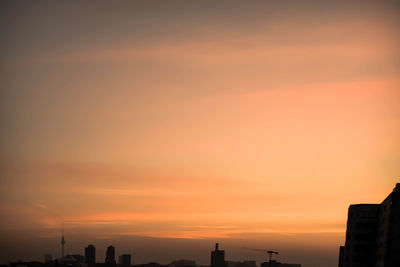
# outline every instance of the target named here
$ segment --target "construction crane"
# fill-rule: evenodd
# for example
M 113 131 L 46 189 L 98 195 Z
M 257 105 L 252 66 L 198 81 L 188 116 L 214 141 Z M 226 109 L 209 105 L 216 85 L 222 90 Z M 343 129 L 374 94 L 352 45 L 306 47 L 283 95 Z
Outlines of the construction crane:
M 278 252 L 276 251 L 269 250 L 265 252 L 267 252 L 268 255 L 269 253 L 269 262 L 271 262 L 272 256 L 274 254 L 278 255 Z
M 278 255 L 278 252 L 277 251 L 262 249 L 251 248 L 243 247 L 241 248 L 254 251 L 266 252 L 269 256 L 269 266 L 271 266 L 272 256 L 274 254 Z

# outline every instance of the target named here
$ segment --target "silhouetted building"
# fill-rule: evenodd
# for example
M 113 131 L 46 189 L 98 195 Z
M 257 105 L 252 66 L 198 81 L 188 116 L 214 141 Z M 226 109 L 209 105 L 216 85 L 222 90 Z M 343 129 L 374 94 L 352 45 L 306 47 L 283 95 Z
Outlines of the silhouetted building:
M 130 266 L 131 264 L 131 255 L 129 254 L 124 254 L 119 256 L 119 265 L 122 266 Z
M 256 262 L 257 261 L 242 261 L 244 262 L 236 261 L 226 261 L 226 266 L 229 267 L 257 267 Z
M 73 255 L 69 255 L 74 259 L 75 259 L 77 263 L 82 264 L 84 264 L 84 256 L 79 254 L 71 254 Z
M 191 260 L 180 260 L 176 261 L 172 261 L 168 266 L 171 267 L 195 267 L 196 265 L 195 261 Z
M 225 251 L 223 250 L 219 250 L 219 245 L 220 244 L 216 243 L 215 248 L 215 250 L 211 252 L 211 267 L 226 267 L 225 256 Z
M 272 261 L 262 263 L 261 266 L 262 267 L 301 267 L 301 264 L 294 264 L 282 263 L 278 262 L 275 260 L 270 260 Z
M 44 257 L 44 261 L 45 263 L 53 261 L 52 260 L 52 254 L 45 254 Z
M 110 266 L 114 266 L 116 265 L 115 256 L 115 248 L 113 246 L 109 246 L 108 248 L 107 246 L 106 255 L 105 264 Z
M 393 191 L 381 204 L 379 208 L 378 233 L 377 238 L 376 261 L 375 267 L 396 267 L 400 266 L 400 183 L 397 183 Z
M 169 267 L 195 267 L 196 265 L 195 261 L 191 260 L 177 260 L 179 261 L 174 261 L 169 264 Z
M 168 265 L 164 265 L 157 263 L 151 262 L 153 263 L 140 264 L 136 265 L 132 265 L 132 267 L 168 267 Z
M 44 267 L 44 264 L 40 262 L 32 261 L 28 262 L 16 261 L 18 262 L 13 262 L 9 263 L 9 266 L 12 267 Z
M 58 267 L 79 267 L 82 265 L 71 255 L 66 255 L 65 257 L 57 259 L 57 264 L 54 264 Z
M 96 251 L 95 247 L 91 244 L 86 247 L 85 250 L 85 264 L 92 265 L 94 265 L 96 261 Z
M 348 212 L 344 259 L 344 267 L 373 267 L 375 260 L 375 253 L 377 230 L 379 204 L 359 204 L 355 205 L 350 205 Z
M 339 260 L 338 267 L 343 267 L 344 257 L 345 248 L 344 246 L 340 246 L 339 253 Z
M 339 266 L 348 267 L 400 267 L 400 183 L 398 183 L 392 193 L 380 204 L 366 204 L 350 205 L 348 213 L 345 247 L 344 252 L 340 249 L 339 258 Z

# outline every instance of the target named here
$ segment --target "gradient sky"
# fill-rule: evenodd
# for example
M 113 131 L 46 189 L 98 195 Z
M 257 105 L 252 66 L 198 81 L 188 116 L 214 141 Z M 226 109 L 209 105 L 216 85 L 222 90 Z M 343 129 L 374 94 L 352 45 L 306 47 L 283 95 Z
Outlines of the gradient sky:
M 87 244 L 92 243 L 98 248 L 97 259 L 103 262 L 106 245 L 114 244 L 118 254 L 133 253 L 133 263 L 156 261 L 167 263 L 175 259 L 190 258 L 207 265 L 214 242 L 219 241 L 228 259 L 265 261 L 266 257 L 261 253 L 240 249 L 246 247 L 280 250 L 279 261 L 302 263 L 304 267 L 336 267 L 339 245 L 343 244 L 348 205 L 352 203 L 379 203 L 390 193 L 400 176 L 400 1 L 359 2 L 283 1 L 150 1 L 86 2 L 2 1 L 0 5 L 0 150 L 0 261 L 42 259 L 45 252 L 59 257 L 61 224 L 65 223 L 66 253 L 82 253 Z

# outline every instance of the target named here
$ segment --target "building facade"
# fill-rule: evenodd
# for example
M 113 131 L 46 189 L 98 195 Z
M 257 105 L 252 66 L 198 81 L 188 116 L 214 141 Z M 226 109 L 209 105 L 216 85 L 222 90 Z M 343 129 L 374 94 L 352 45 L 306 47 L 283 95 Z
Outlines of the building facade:
M 375 267 L 393 267 L 400 266 L 400 183 L 398 183 L 392 193 L 384 200 L 380 206 L 379 211 L 379 217 L 377 233 L 377 238 L 376 261 Z
M 96 249 L 93 245 L 90 244 L 89 246 L 85 248 L 85 264 L 92 265 L 94 265 L 96 262 Z
M 211 252 L 211 267 L 226 267 L 225 255 L 225 251 L 223 250 L 219 250 L 219 245 L 220 244 L 216 243 L 215 248 L 215 250 Z
M 115 256 L 115 247 L 111 246 L 108 246 L 106 252 L 105 264 L 110 266 L 114 266 L 116 265 Z
M 275 260 L 270 260 L 272 261 L 265 262 L 261 264 L 261 267 L 301 267 L 301 264 L 295 264 L 281 263 Z
M 374 267 L 375 257 L 375 251 L 377 231 L 379 204 L 359 204 L 350 206 L 348 210 L 348 215 L 345 246 L 343 267 Z
M 340 246 L 339 253 L 339 263 L 338 267 L 343 267 L 344 262 L 344 258 L 345 246 Z
M 365 204 L 349 205 L 345 246 L 340 249 L 338 267 L 400 267 L 400 183 L 398 183 L 391 194 L 380 204 Z
M 129 254 L 124 254 L 119 256 L 119 265 L 122 266 L 130 266 L 131 264 L 131 255 Z
M 82 264 L 84 264 L 84 256 L 79 254 L 71 254 L 73 255 L 69 255 L 74 259 L 75 259 L 77 263 Z

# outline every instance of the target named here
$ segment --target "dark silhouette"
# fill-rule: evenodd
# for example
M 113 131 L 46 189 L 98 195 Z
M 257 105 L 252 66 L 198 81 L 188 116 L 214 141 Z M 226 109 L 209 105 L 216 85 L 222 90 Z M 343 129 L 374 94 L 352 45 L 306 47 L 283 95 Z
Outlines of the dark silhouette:
M 278 252 L 273 250 L 261 249 L 257 248 L 253 248 L 241 247 L 244 249 L 262 252 L 267 254 L 269 258 L 269 261 L 261 264 L 261 267 L 301 267 L 301 264 L 295 264 L 281 263 L 277 261 L 272 259 L 273 254 L 274 255 L 278 255 L 280 253 Z
M 350 205 L 348 212 L 348 216 L 344 259 L 345 259 L 344 266 L 357 266 L 361 265 L 364 267 L 374 267 L 377 230 L 379 204 L 358 204 L 356 205 Z
M 33 261 L 25 262 L 19 261 L 17 262 L 12 262 L 8 265 L 11 267 L 25 266 L 30 267 L 41 267 L 46 266 L 41 262 Z M 53 266 L 56 267 L 56 265 Z
M 151 262 L 153 263 L 149 263 L 143 264 L 134 265 L 132 266 L 139 267 L 168 267 L 168 265 L 165 265 L 157 263 Z
M 111 246 L 107 247 L 105 262 L 106 265 L 109 266 L 114 266 L 116 265 L 115 256 L 115 248 L 112 246 Z
M 378 225 L 377 245 L 376 258 L 376 267 L 389 267 L 400 266 L 400 183 L 397 183 L 393 191 L 381 204 L 379 208 Z
M 89 265 L 87 266 L 91 266 L 95 265 L 96 261 L 96 247 L 95 249 L 94 245 L 90 244 L 91 245 L 87 245 L 89 246 L 85 248 L 85 264 Z
M 64 236 L 64 227 L 63 225 L 62 234 L 61 242 L 62 248 L 62 255 L 61 253 L 63 259 L 64 257 L 64 249 L 66 242 Z
M 95 248 L 92 244 L 85 248 L 85 256 L 78 254 L 69 255 L 69 254 L 62 258 L 56 259 L 53 261 L 38 262 L 34 261 L 28 262 L 13 262 L 8 265 L 11 267 L 83 267 L 87 267 L 91 266 L 96 267 L 116 267 L 117 265 L 115 261 L 115 248 L 112 246 L 107 247 L 105 263 L 95 263 Z M 256 262 L 254 261 L 225 261 L 225 250 L 219 250 L 218 242 L 215 246 L 215 250 L 211 252 L 211 266 L 199 266 L 200 267 L 257 267 Z M 194 267 L 198 266 L 193 260 L 183 260 L 173 261 L 167 265 L 152 262 L 152 263 L 132 265 L 131 260 L 131 254 L 124 254 L 119 256 L 119 262 L 118 267 Z M 261 267 L 301 267 L 301 264 L 291 264 L 281 263 L 274 260 L 267 262 L 261 263 Z M 261 250 L 267 253 L 267 250 Z
M 270 260 L 269 262 L 265 262 L 261 264 L 261 267 L 301 267 L 301 264 L 294 264 L 282 263 L 278 262 L 275 260 Z
M 58 264 L 59 267 L 78 267 L 82 265 L 84 263 L 79 263 L 73 256 L 68 254 L 64 257 L 57 260 Z M 83 257 L 82 255 L 81 257 Z
M 195 261 L 189 260 L 177 260 L 179 261 L 174 261 L 169 264 L 169 267 L 195 267 L 196 265 Z
M 255 261 L 242 261 L 244 262 L 236 261 L 226 261 L 227 263 L 227 267 L 257 267 L 257 265 Z
M 219 250 L 219 245 L 217 242 L 215 245 L 215 250 L 211 252 L 211 267 L 226 267 L 225 255 L 225 251 L 223 250 Z
M 131 264 L 131 255 L 129 254 L 124 254 L 119 256 L 119 265 L 125 267 L 130 266 Z
M 380 204 L 364 204 L 350 205 L 348 213 L 345 247 L 340 249 L 338 267 L 400 267 L 400 183 L 397 183 L 392 193 Z
M 344 258 L 344 254 L 345 248 L 344 246 L 340 246 L 339 253 L 339 266 L 337 267 L 343 267 Z
M 74 259 L 75 259 L 77 263 L 82 264 L 84 263 L 84 256 L 79 254 L 71 254 L 73 255 L 68 255 L 70 256 Z
M 49 254 L 45 254 L 44 257 L 44 262 L 46 263 L 47 262 L 51 262 L 52 260 L 52 255 L 48 253 Z

